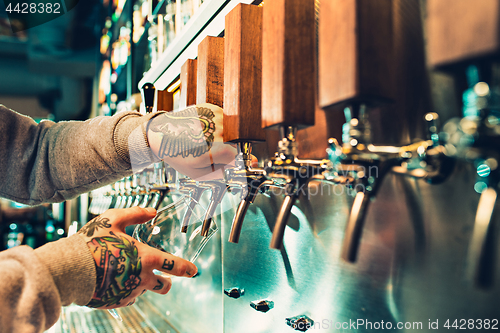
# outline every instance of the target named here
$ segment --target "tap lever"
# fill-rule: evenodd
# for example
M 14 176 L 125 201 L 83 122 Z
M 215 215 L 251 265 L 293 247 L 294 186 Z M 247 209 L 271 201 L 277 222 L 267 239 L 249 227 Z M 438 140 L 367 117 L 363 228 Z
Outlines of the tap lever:
M 492 282 L 492 269 L 494 266 L 492 262 L 492 235 L 494 228 L 492 221 L 497 197 L 497 193 L 495 189 L 491 188 L 486 188 L 481 194 L 477 210 L 472 237 L 469 247 L 467 259 L 466 272 L 466 276 L 468 280 L 473 282 L 480 287 L 485 288 L 489 287 Z

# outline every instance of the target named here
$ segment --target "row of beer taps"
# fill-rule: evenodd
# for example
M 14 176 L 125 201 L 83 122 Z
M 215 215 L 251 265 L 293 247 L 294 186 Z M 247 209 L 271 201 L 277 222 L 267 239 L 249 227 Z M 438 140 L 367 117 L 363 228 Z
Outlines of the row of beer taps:
M 280 249 L 282 245 L 284 232 L 292 208 L 300 193 L 304 194 L 310 181 L 324 181 L 351 187 L 356 193 L 347 228 L 342 254 L 344 260 L 355 262 L 361 234 L 369 203 L 376 195 L 385 175 L 392 173 L 423 179 L 434 184 L 441 183 L 452 172 L 454 160 L 458 158 L 471 161 L 477 166 L 478 180 L 475 190 L 483 192 L 478 210 L 481 219 L 491 219 L 493 212 L 492 198 L 496 198 L 496 186 L 498 182 L 497 162 L 498 154 L 495 144 L 500 134 L 498 130 L 500 119 L 489 107 L 490 101 L 498 98 L 485 82 L 478 82 L 466 94 L 471 98 L 475 98 L 476 114 L 470 114 L 472 106 L 467 104 L 467 115 L 455 126 L 455 119 L 446 126 L 447 132 L 439 132 L 438 116 L 435 112 L 427 114 L 424 119 L 427 124 L 428 138 L 405 146 L 378 146 L 371 143 L 368 107 L 362 104 L 345 108 L 346 121 L 343 138 L 344 144 L 340 146 L 336 139 L 330 139 L 329 159 L 317 160 L 299 160 L 296 136 L 297 129 L 292 127 L 283 128 L 275 157 L 269 160 L 264 167 L 252 166 L 252 142 L 239 142 L 235 167 L 226 169 L 224 180 L 197 181 L 186 178 L 178 178 L 177 172 L 162 162 L 157 163 L 141 172 L 94 193 L 95 199 L 89 208 L 90 212 L 97 215 L 109 208 L 126 208 L 135 206 L 159 208 L 166 194 L 173 189 L 190 194 L 194 199 L 191 204 L 197 204 L 205 190 L 213 192 L 203 230 L 210 228 L 210 220 L 228 188 L 239 188 L 241 199 L 233 221 L 229 241 L 234 243 L 238 242 L 247 209 L 259 193 L 273 187 L 284 189 L 285 199 L 278 214 L 270 248 Z M 377 177 L 370 176 L 368 169 L 377 167 Z M 186 229 L 190 217 L 186 217 L 182 230 Z
M 229 242 L 238 243 L 247 210 L 259 194 L 276 187 L 284 191 L 285 197 L 277 216 L 270 247 L 280 250 L 291 210 L 300 195 L 306 193 L 310 182 L 319 181 L 349 187 L 355 196 L 347 223 L 341 254 L 344 261 L 356 262 L 365 220 L 370 203 L 376 196 L 386 175 L 393 174 L 424 180 L 432 184 L 440 184 L 451 174 L 457 161 L 472 163 L 477 171 L 477 180 L 474 188 L 480 196 L 468 259 L 468 275 L 481 285 L 487 285 L 490 278 L 491 264 L 488 253 L 492 240 L 492 220 L 500 177 L 498 171 L 500 139 L 500 90 L 498 84 L 481 79 L 480 67 L 472 63 L 467 70 L 469 87 L 463 94 L 463 118 L 449 120 L 441 130 L 438 113 L 427 113 L 422 121 L 426 123 L 427 137 L 405 145 L 397 146 L 375 145 L 372 140 L 370 114 L 379 97 L 388 98 L 380 88 L 386 84 L 386 77 L 375 76 L 368 78 L 376 83 L 348 98 L 334 97 L 326 104 L 344 105 L 345 123 L 343 128 L 342 145 L 334 138 L 329 140 L 328 159 L 299 159 L 297 133 L 299 129 L 314 125 L 315 91 L 311 75 L 314 71 L 316 23 L 314 1 L 294 1 L 294 6 L 301 6 L 301 11 L 292 11 L 292 7 L 278 6 L 271 1 L 263 7 L 240 4 L 227 15 L 224 42 L 227 50 L 239 50 L 225 53 L 224 59 L 225 87 L 232 87 L 224 91 L 224 142 L 237 144 L 236 166 L 225 169 L 224 180 L 198 181 L 181 177 L 172 169 L 160 162 L 138 174 L 121 181 L 96 196 L 102 199 L 92 201 L 90 212 L 96 214 L 110 207 L 150 206 L 158 208 L 166 194 L 173 190 L 188 193 L 194 198 L 191 205 L 196 205 L 206 189 L 212 192 L 201 234 L 207 234 L 216 209 L 227 191 L 239 191 L 241 199 L 233 220 L 229 238 Z M 274 157 L 252 165 L 252 143 L 263 141 L 262 128 L 279 128 L 281 137 Z M 293 24 L 284 23 L 278 27 L 271 17 L 275 11 L 290 11 L 290 15 L 300 13 Z M 151 83 L 142 86 L 147 113 L 152 111 L 154 102 L 154 88 Z M 368 61 L 377 57 L 388 63 L 386 48 L 373 48 Z M 373 13 L 366 13 L 379 20 L 376 11 L 390 10 L 381 2 Z M 321 15 L 338 10 L 325 4 Z M 239 119 L 238 125 L 226 126 L 226 119 Z M 189 216 L 185 216 L 180 232 L 186 232 Z M 246 20 L 251 20 L 252 29 L 240 29 Z M 283 68 L 281 76 L 275 76 L 274 68 Z M 359 38 L 355 41 L 369 43 L 370 39 Z M 360 33 L 379 34 L 376 29 Z M 279 43 L 280 40 L 293 40 L 295 43 Z M 376 177 L 369 172 L 372 168 L 376 169 Z M 328 75 L 329 68 L 319 71 Z M 250 87 L 247 82 L 260 82 Z M 338 61 L 328 54 L 331 62 Z M 278 99 L 277 95 L 291 97 Z M 322 40 L 320 35 L 320 58 Z M 227 102 L 237 99 L 238 103 Z

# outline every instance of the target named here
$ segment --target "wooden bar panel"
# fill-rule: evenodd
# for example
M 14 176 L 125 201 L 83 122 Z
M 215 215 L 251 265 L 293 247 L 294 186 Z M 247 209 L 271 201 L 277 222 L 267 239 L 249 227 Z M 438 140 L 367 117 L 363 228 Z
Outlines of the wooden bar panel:
M 266 136 L 261 124 L 262 54 L 262 8 L 253 5 L 239 4 L 225 17 L 225 38 L 224 73 L 224 129 L 223 136 L 225 142 L 232 142 L 243 141 L 247 142 L 256 141 L 264 141 Z
M 263 18 L 262 91 L 262 127 L 287 126 L 307 127 L 314 124 L 315 102 L 314 96 L 315 92 L 315 77 L 314 72 L 315 50 L 314 43 L 316 34 L 315 23 L 315 0 L 265 0 Z
M 189 59 L 182 65 L 181 69 L 180 80 L 181 80 L 180 91 L 180 97 L 179 108 L 183 109 L 191 105 L 196 104 L 197 82 L 197 60 Z
M 339 103 L 356 101 L 365 102 L 372 102 L 389 101 L 394 99 L 394 66 L 392 0 L 332 0 L 321 2 L 321 7 L 319 25 L 319 102 L 321 107 L 325 108 Z
M 224 90 L 223 86 L 224 74 L 224 39 L 220 37 L 214 37 L 208 36 L 198 45 L 198 58 L 197 65 L 198 69 L 197 76 L 197 87 L 196 104 L 209 103 L 223 107 L 223 100 Z
M 481 0 L 477 1 L 463 0 L 428 0 L 427 9 L 428 61 L 431 66 L 436 67 L 458 64 L 476 58 L 498 54 L 500 50 L 500 2 L 496 0 Z
M 166 90 L 158 90 L 157 93 L 158 94 L 157 99 L 157 111 L 172 111 L 173 109 L 173 93 L 169 92 Z

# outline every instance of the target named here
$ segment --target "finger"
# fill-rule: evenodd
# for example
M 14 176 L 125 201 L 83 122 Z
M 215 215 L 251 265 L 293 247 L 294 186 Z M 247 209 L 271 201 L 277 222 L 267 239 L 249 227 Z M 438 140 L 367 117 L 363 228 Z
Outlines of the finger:
M 216 118 L 222 118 L 223 113 L 223 109 L 220 107 L 216 105 L 208 103 L 203 103 L 199 104 L 196 104 L 196 107 L 199 107 L 208 108 L 213 111 L 216 116 Z
M 126 227 L 130 225 L 138 224 L 146 222 L 150 220 L 156 216 L 156 210 L 150 207 L 146 208 L 136 206 L 131 208 L 119 209 L 112 209 L 105 213 L 109 219 L 110 218 L 114 225 L 118 227 L 122 232 Z
M 125 306 L 129 306 L 133 305 L 136 301 L 136 298 L 133 298 L 132 300 L 128 302 Z
M 158 275 L 154 275 L 154 279 L 151 279 L 151 283 L 147 286 L 147 289 L 156 293 L 164 295 L 168 293 L 170 290 L 172 285 L 172 281 L 169 277 Z
M 143 262 L 143 269 L 150 271 L 154 269 L 173 275 L 183 277 L 193 277 L 198 271 L 196 265 L 184 259 L 161 251 L 140 243 L 137 245 L 141 254 Z
M 214 142 L 210 149 L 210 153 L 212 157 L 212 163 L 217 164 L 226 164 L 230 163 L 234 160 L 236 155 L 238 154 L 238 150 L 231 145 L 220 142 Z

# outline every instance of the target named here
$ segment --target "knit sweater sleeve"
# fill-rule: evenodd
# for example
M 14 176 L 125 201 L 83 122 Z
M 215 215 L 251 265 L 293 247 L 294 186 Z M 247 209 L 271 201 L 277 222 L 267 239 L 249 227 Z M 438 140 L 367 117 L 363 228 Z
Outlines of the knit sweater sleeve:
M 36 250 L 23 246 L 0 252 L 0 263 L 2 278 L 2 285 L 0 289 L 0 332 L 42 332 L 52 326 L 58 319 L 62 306 L 74 303 L 81 305 L 87 304 L 91 299 L 96 283 L 95 263 L 85 242 L 79 234 L 45 245 Z
M 97 117 L 84 122 L 78 121 L 59 122 L 43 121 L 38 124 L 32 119 L 0 105 L 0 196 L 19 202 L 34 205 L 46 202 L 60 202 L 118 180 L 132 174 L 131 158 L 135 168 L 148 165 L 156 161 L 147 144 L 145 127 L 152 115 L 142 116 L 136 112 L 121 112 L 111 117 Z

